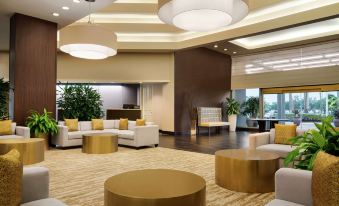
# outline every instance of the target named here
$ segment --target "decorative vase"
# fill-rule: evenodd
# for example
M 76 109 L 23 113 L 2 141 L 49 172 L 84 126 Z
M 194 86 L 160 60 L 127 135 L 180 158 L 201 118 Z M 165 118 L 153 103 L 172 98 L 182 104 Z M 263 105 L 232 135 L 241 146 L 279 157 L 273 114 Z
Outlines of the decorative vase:
M 229 117 L 228 115 L 228 120 L 230 124 L 229 129 L 229 131 L 233 132 L 236 131 L 237 119 L 237 115 L 230 115 Z
M 45 150 L 49 150 L 49 134 L 40 133 L 39 135 L 34 135 L 35 138 L 41 138 L 45 140 Z
M 339 119 L 335 118 L 337 119 L 334 119 L 333 124 L 334 122 L 335 127 L 339 127 Z

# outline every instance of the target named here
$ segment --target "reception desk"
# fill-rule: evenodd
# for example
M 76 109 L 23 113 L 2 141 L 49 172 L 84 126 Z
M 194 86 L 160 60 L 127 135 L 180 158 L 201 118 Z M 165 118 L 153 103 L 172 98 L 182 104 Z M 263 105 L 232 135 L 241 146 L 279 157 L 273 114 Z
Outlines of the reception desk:
M 135 121 L 137 119 L 141 119 L 141 110 L 139 109 L 108 109 L 107 112 L 107 120 L 110 120 L 124 118 L 128 118 L 130 120 Z

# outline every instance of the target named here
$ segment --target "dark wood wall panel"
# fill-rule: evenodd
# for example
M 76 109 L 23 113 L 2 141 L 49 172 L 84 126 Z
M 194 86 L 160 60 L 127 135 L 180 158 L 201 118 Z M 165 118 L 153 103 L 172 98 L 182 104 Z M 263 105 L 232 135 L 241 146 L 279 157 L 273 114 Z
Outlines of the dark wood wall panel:
M 14 89 L 14 109 L 13 113 L 14 119 L 19 125 L 24 125 L 27 116 L 30 110 L 35 110 L 42 112 L 44 108 L 54 113 L 56 109 L 56 66 L 57 44 L 57 24 L 43 20 L 19 14 L 14 14 L 11 18 L 10 51 L 10 79 L 12 86 Z
M 231 86 L 231 57 L 205 48 L 199 48 L 195 49 L 179 51 L 175 53 L 175 132 L 178 134 L 190 134 L 191 122 L 189 112 L 190 103 L 195 107 L 209 106 L 213 107 L 215 106 L 219 107 L 224 99 L 230 94 Z

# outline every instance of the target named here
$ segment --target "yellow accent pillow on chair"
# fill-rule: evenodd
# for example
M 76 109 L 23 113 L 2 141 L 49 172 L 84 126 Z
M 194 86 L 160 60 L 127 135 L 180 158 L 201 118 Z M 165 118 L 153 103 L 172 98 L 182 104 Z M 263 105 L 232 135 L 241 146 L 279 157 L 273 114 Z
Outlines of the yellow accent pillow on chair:
M 20 153 L 14 149 L 4 155 L 0 155 L 0 206 L 17 206 L 21 204 L 22 189 L 23 166 L 20 157 Z
M 275 124 L 275 141 L 274 139 L 275 144 L 288 144 L 290 145 L 289 139 L 290 139 L 296 136 L 297 135 L 296 131 L 297 125 L 293 124 L 294 125 L 287 125 Z
M 137 119 L 136 122 L 136 126 L 145 126 L 146 124 L 146 120 L 144 119 Z
M 92 129 L 95 130 L 104 130 L 104 126 L 103 119 L 92 119 Z
M 121 118 L 119 122 L 119 130 L 128 130 L 128 119 L 125 119 Z
M 68 131 L 73 132 L 73 131 L 77 131 L 79 130 L 78 127 L 78 119 L 65 119 L 65 126 L 69 127 L 68 128 Z
M 325 153 L 326 152 L 318 152 L 314 165 L 312 173 L 312 194 L 313 204 L 316 206 L 339 206 L 339 157 Z
M 13 134 L 12 129 L 12 121 L 10 120 L 1 120 L 0 123 L 0 135 L 11 135 Z

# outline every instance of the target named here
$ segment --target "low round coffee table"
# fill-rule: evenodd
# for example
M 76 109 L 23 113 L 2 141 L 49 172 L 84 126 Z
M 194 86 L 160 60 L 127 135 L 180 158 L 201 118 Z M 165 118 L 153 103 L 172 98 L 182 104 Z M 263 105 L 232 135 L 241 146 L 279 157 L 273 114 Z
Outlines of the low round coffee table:
M 123 173 L 112 177 L 107 180 L 104 185 L 105 189 L 105 196 L 104 205 L 107 206 L 165 206 L 206 206 L 206 183 L 203 178 L 195 174 L 183 171 L 163 169 L 149 169 L 147 170 L 140 170 Z
M 223 150 L 215 152 L 215 177 L 216 183 L 220 186 L 233 191 L 249 193 L 262 193 L 273 192 L 275 189 L 275 173 L 279 168 L 279 155 L 273 153 L 256 150 L 238 149 L 231 149 L 229 150 Z
M 83 140 L 82 151 L 83 153 L 94 154 L 102 154 L 113 153 L 118 151 L 118 136 L 116 135 L 105 133 L 97 133 L 99 134 L 92 133 L 94 134 L 89 134 L 83 135 Z
M 7 153 L 11 150 L 14 149 L 18 150 L 22 159 L 22 161 L 24 165 L 28 165 L 38 163 L 44 161 L 45 144 L 45 140 L 41 138 L 19 138 L 15 139 L 1 139 L 0 142 L 0 154 L 2 155 Z

